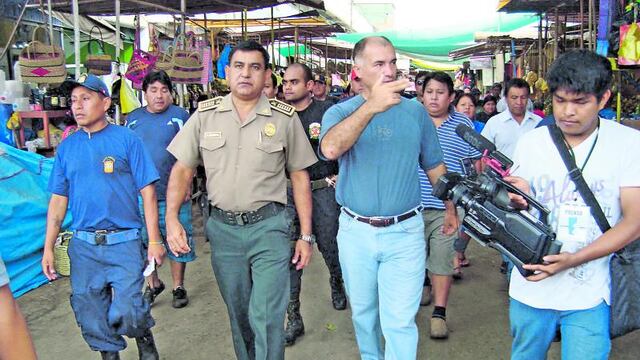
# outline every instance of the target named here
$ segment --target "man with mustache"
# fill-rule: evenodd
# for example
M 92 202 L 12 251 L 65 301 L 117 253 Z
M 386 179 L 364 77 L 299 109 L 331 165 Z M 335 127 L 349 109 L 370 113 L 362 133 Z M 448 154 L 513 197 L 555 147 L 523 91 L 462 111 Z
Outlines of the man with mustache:
M 264 83 L 271 73 L 268 68 L 269 54 L 259 43 L 239 42 L 230 54 L 230 64 L 225 68 L 231 93 L 226 96 L 200 102 L 197 110 L 167 148 L 178 159 L 171 172 L 168 188 L 166 221 L 169 246 L 175 254 L 188 253 L 190 249 L 185 232 L 178 219 L 178 210 L 189 188 L 196 167 L 201 161 L 206 169 L 208 198 L 211 206 L 210 216 L 206 223 L 207 236 L 210 240 L 212 265 L 222 297 L 227 305 L 236 357 L 240 359 L 284 359 L 284 319 L 289 291 L 289 262 L 296 264 L 297 269 L 302 269 L 309 263 L 312 251 L 311 215 L 312 205 L 310 179 L 306 169 L 317 161 L 294 107 L 263 95 Z M 300 220 L 300 232 L 292 260 L 289 240 L 290 219 L 284 210 L 287 199 L 285 170 L 289 174 L 297 213 Z

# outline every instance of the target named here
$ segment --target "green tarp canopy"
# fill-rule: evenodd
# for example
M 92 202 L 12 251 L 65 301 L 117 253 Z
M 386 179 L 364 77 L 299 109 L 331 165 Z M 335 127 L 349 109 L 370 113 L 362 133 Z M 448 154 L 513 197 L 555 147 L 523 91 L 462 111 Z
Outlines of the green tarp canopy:
M 454 8 L 452 11 L 452 23 L 450 27 L 420 31 L 390 31 L 371 33 L 353 33 L 337 34 L 335 38 L 354 43 L 367 36 L 385 36 L 391 41 L 397 50 L 410 54 L 433 56 L 448 56 L 450 51 L 469 46 L 474 44 L 474 33 L 479 32 L 509 32 L 538 22 L 538 16 L 534 14 L 500 14 L 497 21 L 493 19 L 487 19 L 487 23 L 468 27 L 460 20 L 456 20 Z

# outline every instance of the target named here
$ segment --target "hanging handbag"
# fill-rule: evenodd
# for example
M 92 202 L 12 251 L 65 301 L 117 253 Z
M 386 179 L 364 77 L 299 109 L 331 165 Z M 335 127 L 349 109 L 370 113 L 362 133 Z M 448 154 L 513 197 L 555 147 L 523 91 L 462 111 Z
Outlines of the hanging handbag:
M 136 31 L 135 36 L 134 49 L 132 57 L 124 76 L 131 81 L 134 89 L 142 89 L 142 83 L 145 76 L 152 70 L 157 58 L 156 56 L 147 52 L 143 51 L 139 48 L 139 31 Z
M 201 82 L 203 69 L 204 69 L 200 52 L 195 47 L 188 44 L 188 42 L 194 40 L 181 34 L 176 39 L 172 54 L 172 65 L 169 74 L 173 83 L 184 84 L 196 84 Z M 180 49 L 180 37 L 184 40 L 182 43 L 182 49 Z
M 21 52 L 19 58 L 21 78 L 23 82 L 28 82 L 40 84 L 55 84 L 62 83 L 66 78 L 67 73 L 65 65 L 65 58 L 63 50 L 59 46 L 49 45 L 36 40 L 35 39 L 38 28 L 44 30 L 49 38 L 49 32 L 42 26 L 38 26 L 33 31 L 32 36 L 32 40 Z
M 93 26 L 91 29 L 89 34 L 90 38 L 89 42 L 87 46 L 88 54 L 86 58 L 85 65 L 89 73 L 96 75 L 107 75 L 111 74 L 112 68 L 112 60 L 111 56 L 106 54 L 104 47 L 104 39 L 101 30 L 98 26 Z M 94 29 L 98 30 L 100 37 L 100 42 L 92 37 L 92 33 Z M 91 46 L 93 42 L 98 43 L 98 51 L 94 54 Z
M 610 337 L 615 338 L 640 328 L 640 242 L 635 241 L 615 252 L 610 261 L 611 297 Z M 548 129 L 552 139 L 559 152 L 572 180 L 586 205 L 590 207 L 591 213 L 603 234 L 610 229 L 610 225 L 595 197 L 566 147 L 561 130 L 554 124 L 550 124 Z

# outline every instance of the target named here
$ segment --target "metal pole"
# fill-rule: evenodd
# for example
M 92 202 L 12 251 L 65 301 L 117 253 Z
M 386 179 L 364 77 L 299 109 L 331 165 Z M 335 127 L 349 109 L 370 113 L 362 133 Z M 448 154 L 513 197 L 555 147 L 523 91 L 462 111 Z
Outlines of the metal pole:
M 539 14 L 540 18 L 539 20 L 538 35 L 538 63 L 537 70 L 539 77 L 543 77 L 542 68 L 542 60 L 543 58 L 542 53 L 543 49 L 542 44 L 542 14 Z
M 181 33 L 184 35 L 186 32 L 186 23 L 185 19 L 186 7 L 186 0 L 181 0 L 180 4 L 180 8 L 183 14 L 182 13 L 181 28 Z M 179 105 L 184 108 L 184 94 L 186 93 L 185 89 L 186 85 L 182 84 L 178 86 Z M 186 36 L 185 38 L 185 43 L 186 41 Z M 185 46 L 186 48 L 186 43 Z
M 325 37 L 325 62 L 324 69 L 325 67 L 325 72 L 327 72 L 328 66 L 328 39 L 329 38 Z
M 295 62 L 298 62 L 298 40 L 299 42 L 298 35 L 298 28 L 297 25 L 294 29 L 294 48 Z
M 559 21 L 559 11 L 557 7 L 555 10 L 555 18 L 554 45 L 554 60 L 558 58 L 559 48 L 559 40 L 560 42 L 559 33 L 560 26 Z
M 48 8 L 49 26 L 50 40 L 52 45 L 54 45 L 52 18 L 52 7 L 51 0 L 48 0 Z
M 273 66 L 272 66 L 275 73 L 275 41 L 274 22 L 274 10 L 272 5 L 271 10 L 271 32 L 272 60 L 271 62 Z
M 583 39 L 584 33 L 584 0 L 579 0 L 580 4 L 579 20 L 580 22 L 580 32 L 579 45 L 580 49 L 584 49 L 584 37 Z
M 79 18 L 79 13 L 78 0 L 73 0 L 72 5 L 73 16 L 74 28 L 74 40 L 75 62 L 75 79 L 77 80 L 80 75 L 80 65 L 81 61 L 80 46 L 80 41 Z
M 589 0 L 588 7 L 588 21 L 589 41 L 589 50 L 592 50 L 592 42 L 593 44 L 592 37 L 592 31 L 593 31 L 592 27 L 592 22 L 593 16 L 592 18 L 593 1 Z
M 116 23 L 115 46 L 115 53 L 117 68 L 116 74 L 120 74 L 120 55 L 121 39 L 120 16 L 120 0 L 115 0 L 115 9 Z M 116 124 L 120 125 L 120 106 L 116 105 L 115 117 Z M 119 81 L 125 81 L 124 75 Z

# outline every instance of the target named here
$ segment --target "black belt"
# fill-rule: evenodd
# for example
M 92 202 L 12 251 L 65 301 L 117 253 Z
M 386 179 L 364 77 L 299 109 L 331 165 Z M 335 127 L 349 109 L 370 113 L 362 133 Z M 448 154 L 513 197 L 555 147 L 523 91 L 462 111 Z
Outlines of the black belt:
M 391 217 L 364 217 L 356 215 L 352 213 L 345 208 L 342 208 L 345 214 L 353 218 L 358 221 L 368 224 L 375 227 L 387 227 L 403 221 L 408 219 L 420 213 L 422 209 L 418 208 L 403 214 L 397 216 Z
M 211 207 L 210 215 L 215 218 L 229 225 L 237 225 L 241 226 L 249 224 L 254 224 L 278 214 L 285 209 L 283 204 L 272 202 L 254 211 L 238 212 L 232 211 L 228 211 L 215 207 Z

